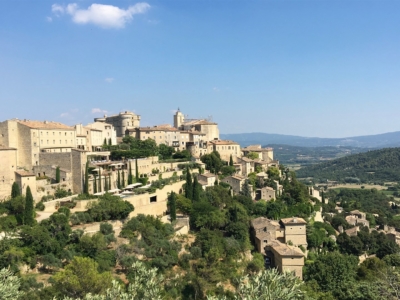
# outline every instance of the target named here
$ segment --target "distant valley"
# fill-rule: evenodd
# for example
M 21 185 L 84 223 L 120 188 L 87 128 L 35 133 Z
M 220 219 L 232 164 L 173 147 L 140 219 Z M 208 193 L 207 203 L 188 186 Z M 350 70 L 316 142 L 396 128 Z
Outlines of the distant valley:
M 305 137 L 289 135 L 262 133 L 250 133 L 228 134 L 221 134 L 221 139 L 227 139 L 237 141 L 242 147 L 254 144 L 259 144 L 263 145 L 274 144 L 287 145 L 303 147 L 324 147 L 331 146 L 335 147 L 340 146 L 346 147 L 367 148 L 373 148 L 377 149 L 379 148 L 396 147 L 400 146 L 400 131 L 393 132 L 374 135 L 340 138 L 329 138 Z

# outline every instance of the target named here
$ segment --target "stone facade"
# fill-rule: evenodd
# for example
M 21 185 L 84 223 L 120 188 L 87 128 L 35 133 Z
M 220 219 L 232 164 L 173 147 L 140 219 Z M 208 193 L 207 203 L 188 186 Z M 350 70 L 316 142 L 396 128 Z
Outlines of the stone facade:
M 11 187 L 15 180 L 15 172 L 17 169 L 17 150 L 14 148 L 0 146 L 0 200 L 10 197 L 11 193 Z
M 14 119 L 12 120 L 8 120 L 0 123 L 0 145 L 8 147 L 12 147 L 17 149 L 17 166 L 23 168 L 32 170 L 32 167 L 40 164 L 39 153 L 44 152 L 70 152 L 72 148 L 76 148 L 76 134 L 74 128 L 57 122 L 22 120 Z
M 126 111 L 122 112 L 121 112 L 117 115 L 107 116 L 106 114 L 104 117 L 100 118 L 95 118 L 94 121 L 97 122 L 101 122 L 111 124 L 115 128 L 117 137 L 121 138 L 126 135 L 125 134 L 127 130 L 136 128 L 140 127 L 140 119 L 141 119 L 140 115 L 137 115 L 132 112 Z
M 203 190 L 207 189 L 206 188 L 206 187 L 210 187 L 214 186 L 216 179 L 216 175 L 211 173 L 206 173 L 204 174 L 198 174 L 198 181 L 202 186 Z
M 294 246 L 301 245 L 307 247 L 307 243 L 303 244 L 306 237 L 304 220 L 300 218 L 283 219 L 279 221 L 272 220 L 262 217 L 251 220 L 251 234 L 257 250 L 265 256 L 267 267 L 272 267 L 276 268 L 281 272 L 288 270 L 292 272 L 302 280 L 302 268 L 304 265 L 304 255 L 300 249 Z M 292 226 L 293 222 L 295 224 L 300 224 L 305 229 Z M 295 245 L 293 246 L 286 244 L 290 241 Z
M 232 176 L 228 176 L 221 180 L 223 182 L 229 184 L 232 188 L 232 190 L 235 195 L 240 193 L 242 191 L 242 187 L 246 179 L 247 178 L 239 175 L 234 175 Z

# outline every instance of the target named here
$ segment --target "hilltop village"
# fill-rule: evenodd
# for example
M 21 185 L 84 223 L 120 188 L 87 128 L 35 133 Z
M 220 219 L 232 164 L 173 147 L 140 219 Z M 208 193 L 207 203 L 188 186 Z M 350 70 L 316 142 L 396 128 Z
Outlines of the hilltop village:
M 209 119 L 188 119 L 178 108 L 171 123 L 141 128 L 141 116 L 129 111 L 110 116 L 105 115 L 86 125 L 69 126 L 57 122 L 13 119 L 0 122 L 0 197 L 2 201 L 0 223 L 0 242 L 22 240 L 22 244 L 5 246 L 0 261 L 2 266 L 12 265 L 14 270 L 28 274 L 45 272 L 54 274 L 53 285 L 47 288 L 39 287 L 31 291 L 37 297 L 44 289 L 53 297 L 69 296 L 71 292 L 61 279 L 63 268 L 77 262 L 73 256 L 86 256 L 100 264 L 99 271 L 113 271 L 114 277 L 119 271 L 129 276 L 133 261 L 143 261 L 163 272 L 171 280 L 172 273 L 181 274 L 180 289 L 164 297 L 176 300 L 186 287 L 191 295 L 229 295 L 236 290 L 230 283 L 238 273 L 246 271 L 250 275 L 266 269 L 275 269 L 281 274 L 292 273 L 294 280 L 313 280 L 319 287 L 309 287 L 319 298 L 340 299 L 325 278 L 318 278 L 318 254 L 332 251 L 332 261 L 337 250 L 359 258 L 344 263 L 356 267 L 365 260 L 393 255 L 399 251 L 400 235 L 394 226 L 379 226 L 378 220 L 382 215 L 361 211 L 344 201 L 339 201 L 322 187 L 306 186 L 297 180 L 296 176 L 274 158 L 273 149 L 256 145 L 242 147 L 234 141 L 220 139 L 218 124 Z M 100 288 L 81 292 L 82 298 L 88 292 L 105 292 Z M 49 246 L 50 236 L 58 241 L 59 246 Z M 33 254 L 18 249 L 34 248 Z M 43 232 L 48 232 L 49 240 L 44 241 Z M 349 278 L 344 277 L 341 285 Z

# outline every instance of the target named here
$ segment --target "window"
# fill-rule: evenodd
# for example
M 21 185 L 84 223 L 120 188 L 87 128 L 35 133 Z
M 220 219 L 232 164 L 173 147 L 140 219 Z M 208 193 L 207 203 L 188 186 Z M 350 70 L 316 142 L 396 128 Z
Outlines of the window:
M 53 144 L 55 144 L 55 140 L 53 140 Z
M 150 197 L 150 203 L 158 202 L 157 201 L 157 196 L 154 196 Z

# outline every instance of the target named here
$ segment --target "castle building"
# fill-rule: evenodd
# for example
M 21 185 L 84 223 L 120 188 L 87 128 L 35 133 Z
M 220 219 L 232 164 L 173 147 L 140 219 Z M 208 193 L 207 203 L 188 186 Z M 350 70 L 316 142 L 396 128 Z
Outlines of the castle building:
M 127 130 L 132 129 L 134 129 L 140 127 L 140 122 L 141 116 L 128 111 L 123 111 L 125 112 L 120 112 L 119 114 L 110 116 L 104 115 L 104 117 L 94 119 L 95 122 L 100 122 L 107 123 L 111 124 L 115 128 L 117 137 L 121 139 L 125 136 Z

